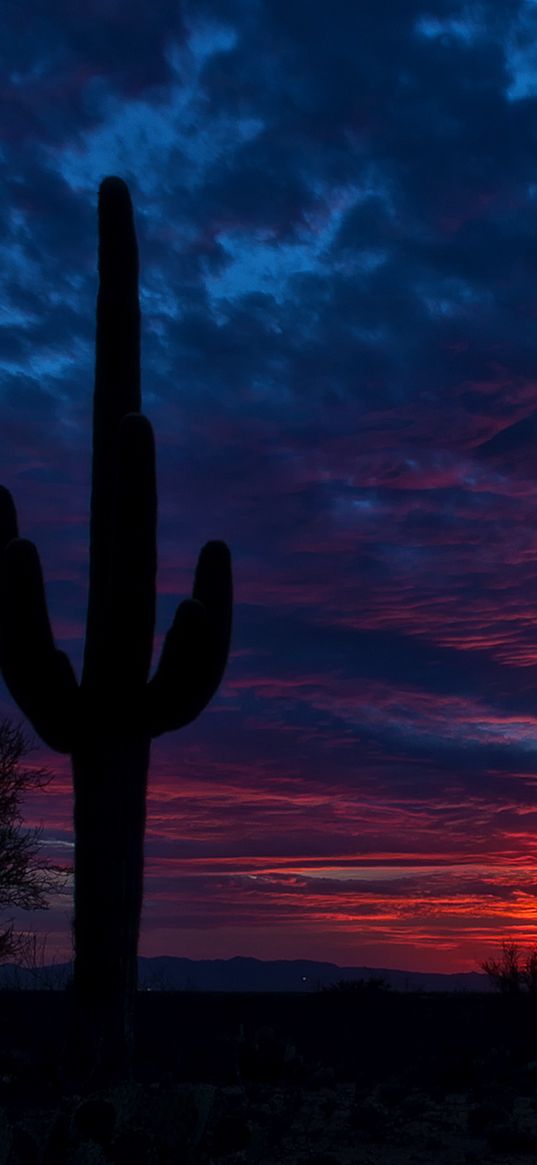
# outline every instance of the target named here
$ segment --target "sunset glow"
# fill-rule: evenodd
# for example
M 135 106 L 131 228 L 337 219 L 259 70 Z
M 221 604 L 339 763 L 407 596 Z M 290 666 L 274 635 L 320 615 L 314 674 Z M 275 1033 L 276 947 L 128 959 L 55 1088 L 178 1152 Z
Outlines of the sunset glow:
M 159 498 L 158 597 L 153 666 L 179 599 L 189 594 L 198 550 L 207 539 L 224 539 L 231 548 L 236 589 L 232 648 L 223 683 L 208 709 L 191 726 L 153 742 L 147 811 L 145 900 L 139 953 L 207 957 L 304 958 L 408 970 L 469 971 L 496 952 L 504 936 L 537 947 L 537 263 L 534 129 L 537 77 L 530 48 L 537 32 L 537 5 L 497 3 L 490 21 L 485 7 L 456 4 L 433 18 L 416 4 L 230 0 L 148 6 L 90 0 L 82 6 L 28 1 L 24 23 L 39 15 L 39 34 L 29 38 L 11 4 L 2 15 L 8 114 L 0 133 L 3 167 L 0 322 L 0 480 L 16 497 L 21 530 L 40 550 L 54 634 L 80 676 L 86 615 L 98 185 L 107 173 L 127 180 L 135 207 L 141 266 L 143 410 L 155 431 Z M 0 717 L 22 724 L 37 746 L 27 761 L 55 773 L 51 785 L 27 799 L 24 823 L 43 826 L 44 854 L 71 866 L 73 841 L 70 758 L 53 753 L 35 737 L 0 679 Z M 70 888 L 44 913 L 11 912 L 19 925 L 47 934 L 49 956 L 71 957 Z

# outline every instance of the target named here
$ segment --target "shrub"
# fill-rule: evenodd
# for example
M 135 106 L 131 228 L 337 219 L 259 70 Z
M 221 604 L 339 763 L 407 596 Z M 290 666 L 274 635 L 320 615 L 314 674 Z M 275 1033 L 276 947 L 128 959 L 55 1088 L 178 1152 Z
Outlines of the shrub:
M 352 980 L 348 980 L 342 979 L 332 984 L 321 987 L 321 991 L 325 992 L 348 993 L 355 993 L 360 992 L 369 994 L 374 993 L 376 994 L 390 990 L 390 984 L 382 977 L 378 976 L 367 979 L 363 978 Z
M 480 967 L 488 976 L 494 988 L 503 994 L 512 995 L 520 994 L 524 987 L 533 998 L 537 998 L 537 947 L 529 951 L 522 965 L 521 960 L 521 951 L 519 945 L 512 940 L 502 940 L 502 957 L 496 960 L 492 959 L 479 962 Z

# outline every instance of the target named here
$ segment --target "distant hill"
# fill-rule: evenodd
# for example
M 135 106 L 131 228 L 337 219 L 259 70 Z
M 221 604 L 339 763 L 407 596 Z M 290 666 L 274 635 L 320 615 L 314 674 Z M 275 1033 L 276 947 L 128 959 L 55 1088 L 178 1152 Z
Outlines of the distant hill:
M 341 980 L 366 979 L 382 977 L 392 990 L 433 992 L 458 991 L 492 991 L 490 981 L 484 973 L 474 972 L 448 974 L 365 967 L 347 967 L 328 962 L 305 960 L 282 960 L 268 961 L 238 956 L 230 959 L 200 960 L 168 956 L 159 956 L 152 958 L 139 957 L 139 987 L 146 990 L 163 990 L 231 992 L 293 992 L 308 993 Z M 11 964 L 0 966 L 0 989 L 16 986 L 22 989 L 63 989 L 72 971 L 72 963 L 64 963 L 31 970 L 18 969 Z

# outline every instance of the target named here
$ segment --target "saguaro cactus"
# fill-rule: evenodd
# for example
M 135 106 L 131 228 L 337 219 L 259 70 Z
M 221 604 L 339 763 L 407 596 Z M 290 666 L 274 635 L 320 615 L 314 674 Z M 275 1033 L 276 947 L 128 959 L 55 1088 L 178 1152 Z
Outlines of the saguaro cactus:
M 33 542 L 18 537 L 17 517 L 11 493 L 0 486 L 0 666 L 9 691 L 45 743 L 58 752 L 70 754 L 73 772 L 75 853 L 74 918 L 73 1040 L 99 1077 L 128 1073 L 132 1055 L 134 1003 L 137 981 L 137 950 L 142 899 L 146 785 L 151 738 L 186 725 L 197 717 L 217 690 L 226 665 L 231 631 L 232 591 L 230 554 L 225 542 L 211 541 L 201 549 L 191 597 L 179 604 L 154 676 L 149 682 L 155 615 L 156 542 L 156 488 L 154 439 L 150 423 L 140 412 L 140 317 L 138 297 L 138 254 L 131 201 L 126 183 L 114 177 L 103 180 L 99 194 L 99 278 L 94 399 L 89 591 L 84 658 L 80 684 L 66 655 L 55 647 L 46 604 L 41 562 Z

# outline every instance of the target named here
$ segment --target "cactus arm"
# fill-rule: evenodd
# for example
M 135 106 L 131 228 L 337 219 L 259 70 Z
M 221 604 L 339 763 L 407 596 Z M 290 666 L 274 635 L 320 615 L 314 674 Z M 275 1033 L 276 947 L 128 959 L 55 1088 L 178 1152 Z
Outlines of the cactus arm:
M 5 487 L 0 485 L 0 555 L 11 540 L 18 537 L 18 526 L 16 508 L 10 491 Z
M 77 681 L 67 655 L 55 648 L 47 609 L 41 564 L 35 546 L 28 540 L 16 538 L 9 541 L 3 551 L 0 575 L 0 664 L 6 684 L 13 697 L 45 743 L 58 752 L 71 752 L 75 738 L 79 691 Z
M 203 669 L 207 648 L 207 614 L 202 604 L 192 599 L 188 599 L 179 604 L 172 625 L 165 638 L 157 670 L 154 676 L 145 689 L 145 723 L 152 738 L 168 731 L 183 727 L 195 719 L 201 709 L 199 695 L 203 681 Z
M 138 254 L 132 205 L 127 185 L 120 178 L 107 178 L 102 182 L 99 193 L 99 285 L 97 303 L 96 353 L 93 420 L 92 488 L 90 526 L 90 577 L 82 686 L 98 689 L 108 673 L 109 597 L 110 573 L 116 527 L 118 477 L 117 460 L 120 423 L 126 414 L 141 411 L 140 370 L 140 314 L 138 296 Z
M 156 537 L 157 502 L 154 435 L 150 422 L 141 414 L 131 413 L 124 417 L 119 427 L 119 465 L 116 522 L 111 558 L 108 620 L 109 650 L 108 679 L 113 685 L 114 704 L 121 692 L 126 717 L 138 714 L 133 702 L 137 690 L 143 692 L 150 670 L 155 616 L 156 570 L 157 566 Z
M 218 670 L 218 684 L 223 675 L 230 645 L 233 603 L 231 557 L 229 549 L 223 541 L 215 540 L 205 544 L 199 556 L 193 588 L 193 598 L 202 603 L 207 611 L 214 662 Z M 215 682 L 215 674 L 209 683 Z
M 146 717 L 150 733 L 153 737 L 184 726 L 196 718 L 206 706 L 216 691 L 223 675 L 230 646 L 232 614 L 232 582 L 230 553 L 225 543 L 214 541 L 206 544 L 200 553 L 195 576 L 192 599 L 183 601 L 177 609 L 173 624 L 165 639 L 157 671 L 146 687 Z

